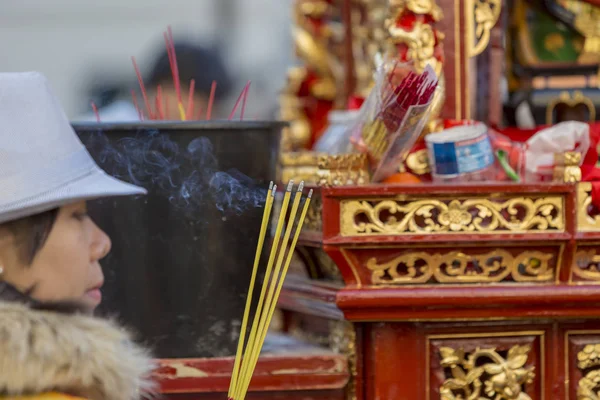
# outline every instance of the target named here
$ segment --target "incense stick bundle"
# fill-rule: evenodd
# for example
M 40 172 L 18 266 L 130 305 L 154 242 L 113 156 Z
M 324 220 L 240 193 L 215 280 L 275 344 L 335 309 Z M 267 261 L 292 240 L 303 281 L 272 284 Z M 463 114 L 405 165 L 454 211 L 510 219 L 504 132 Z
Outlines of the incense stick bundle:
M 294 223 L 299 210 L 303 192 L 304 182 L 300 183 L 294 197 L 288 219 L 286 224 L 287 216 L 293 189 L 293 181 L 290 181 L 285 192 L 272 245 L 270 250 L 265 274 L 257 307 L 246 344 L 246 334 L 250 315 L 250 311 L 256 278 L 275 194 L 277 188 L 271 183 L 267 196 L 254 262 L 246 304 L 240 334 L 228 396 L 228 400 L 244 400 L 248 390 L 253 372 L 255 368 L 286 276 L 308 209 L 312 195 L 312 189 L 308 193 L 296 225 Z M 282 236 L 285 224 L 285 232 Z

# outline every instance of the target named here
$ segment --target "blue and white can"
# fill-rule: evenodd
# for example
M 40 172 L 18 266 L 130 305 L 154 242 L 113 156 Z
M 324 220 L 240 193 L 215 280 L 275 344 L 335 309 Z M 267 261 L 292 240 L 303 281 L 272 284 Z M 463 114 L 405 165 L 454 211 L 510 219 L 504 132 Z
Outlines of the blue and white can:
M 427 135 L 425 139 L 428 150 L 432 172 L 433 180 L 458 180 L 473 181 L 484 180 L 488 178 L 488 174 L 480 174 L 490 169 L 495 161 L 493 150 L 488 134 L 487 128 L 483 123 L 474 125 L 459 126 Z

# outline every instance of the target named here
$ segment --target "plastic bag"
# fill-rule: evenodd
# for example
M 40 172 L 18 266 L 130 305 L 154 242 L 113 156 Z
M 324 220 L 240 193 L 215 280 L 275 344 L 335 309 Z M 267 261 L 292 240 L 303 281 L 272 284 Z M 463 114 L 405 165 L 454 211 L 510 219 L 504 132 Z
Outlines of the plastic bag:
M 359 120 L 353 129 L 352 142 L 358 150 L 367 154 L 369 158 L 374 182 L 380 181 L 397 172 L 399 167 L 418 138 L 427 120 L 431 109 L 430 105 L 437 87 L 437 76 L 431 67 L 427 66 L 422 74 L 413 73 L 411 65 L 388 61 L 382 63 L 377 72 L 374 86 L 369 96 L 361 108 Z

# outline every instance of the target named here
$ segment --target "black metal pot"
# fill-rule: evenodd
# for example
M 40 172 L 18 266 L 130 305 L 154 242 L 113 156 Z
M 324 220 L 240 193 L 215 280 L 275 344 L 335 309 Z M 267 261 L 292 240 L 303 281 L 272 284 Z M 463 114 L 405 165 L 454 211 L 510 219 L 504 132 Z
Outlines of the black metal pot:
M 74 124 L 75 129 L 98 164 L 110 174 L 126 181 L 143 186 L 150 192 L 147 196 L 98 200 L 90 203 L 90 214 L 111 237 L 113 245 L 111 253 L 103 262 L 106 279 L 101 313 L 118 315 L 123 322 L 137 331 L 144 343 L 152 347 L 156 357 L 165 358 L 226 356 L 235 354 L 238 336 L 263 210 L 263 204 L 269 181 L 275 179 L 280 133 L 284 124 L 279 122 L 234 122 L 211 121 L 126 124 Z

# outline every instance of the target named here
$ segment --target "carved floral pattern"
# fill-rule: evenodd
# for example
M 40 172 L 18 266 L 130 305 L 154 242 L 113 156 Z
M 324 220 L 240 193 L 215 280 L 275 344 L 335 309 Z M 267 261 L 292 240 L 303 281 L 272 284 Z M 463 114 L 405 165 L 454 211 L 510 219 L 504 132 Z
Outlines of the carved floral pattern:
M 592 343 L 585 346 L 577 355 L 577 367 L 586 374 L 579 380 L 577 390 L 577 400 L 600 400 L 600 344 L 596 343 Z
M 530 345 L 515 345 L 509 349 L 505 358 L 493 348 L 483 349 L 478 348 L 473 352 L 467 355 L 463 349 L 455 349 L 448 347 L 440 347 L 440 354 L 442 358 L 441 365 L 450 372 L 452 377 L 445 380 L 440 389 L 441 400 L 483 400 L 487 399 L 502 400 L 532 400 L 523 390 L 524 385 L 532 383 L 535 376 L 533 366 L 525 367 L 531 349 Z
M 556 196 L 533 198 L 521 197 L 500 201 L 481 198 L 446 200 L 442 199 L 388 200 L 345 200 L 341 202 L 341 233 L 346 236 L 414 234 L 415 233 L 463 233 L 476 232 L 480 233 L 521 232 L 564 231 L 563 198 Z
M 367 268 L 372 271 L 371 280 L 373 284 L 421 284 L 428 283 L 433 280 L 439 283 L 480 283 L 501 282 L 511 278 L 513 282 L 552 282 L 555 278 L 555 270 L 549 265 L 554 255 L 538 251 L 525 251 L 513 256 L 507 250 L 496 249 L 484 254 L 466 254 L 461 251 L 452 251 L 442 254 L 432 254 L 424 252 L 406 252 L 386 262 L 378 263 L 377 259 L 373 258 L 369 259 L 366 264 Z

